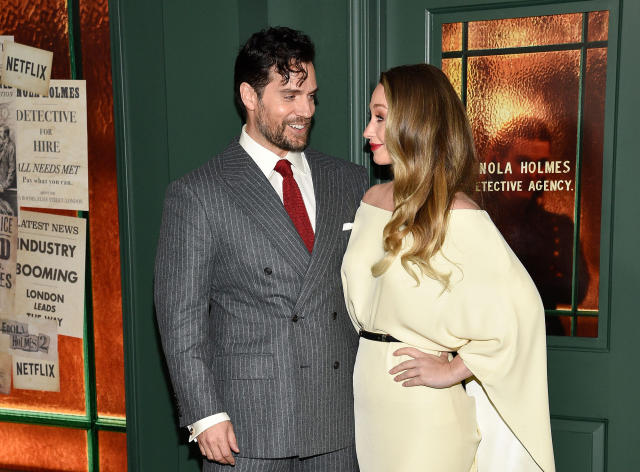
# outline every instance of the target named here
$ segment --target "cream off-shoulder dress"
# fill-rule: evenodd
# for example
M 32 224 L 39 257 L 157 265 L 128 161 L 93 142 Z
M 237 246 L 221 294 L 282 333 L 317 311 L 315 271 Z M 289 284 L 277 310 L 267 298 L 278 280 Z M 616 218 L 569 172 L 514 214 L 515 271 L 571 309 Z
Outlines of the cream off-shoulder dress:
M 356 447 L 361 472 L 503 472 L 554 471 L 548 404 L 544 312 L 539 295 L 530 277 L 504 240 L 486 212 L 478 210 L 451 210 L 444 246 L 431 262 L 441 272 L 451 272 L 451 285 L 445 292 L 438 281 L 422 276 L 419 285 L 403 268 L 398 257 L 384 274 L 376 278 L 371 275 L 371 266 L 383 257 L 382 234 L 392 212 L 362 202 L 357 212 L 342 267 L 342 278 L 347 307 L 355 329 L 391 334 L 402 343 L 386 343 L 361 338 L 354 371 Z M 409 357 L 393 357 L 394 350 L 410 345 L 427 353 L 457 352 L 477 379 L 467 383 L 467 392 L 460 383 L 449 388 L 405 387 L 394 381 L 388 370 Z

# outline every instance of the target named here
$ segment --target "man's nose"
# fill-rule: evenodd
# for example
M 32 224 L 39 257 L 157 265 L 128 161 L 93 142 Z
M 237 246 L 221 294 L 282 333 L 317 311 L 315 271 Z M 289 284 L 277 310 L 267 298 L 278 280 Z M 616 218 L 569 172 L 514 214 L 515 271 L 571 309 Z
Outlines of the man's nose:
M 315 104 L 313 100 L 305 99 L 301 100 L 297 108 L 296 113 L 299 116 L 306 118 L 310 118 L 314 115 L 315 109 Z

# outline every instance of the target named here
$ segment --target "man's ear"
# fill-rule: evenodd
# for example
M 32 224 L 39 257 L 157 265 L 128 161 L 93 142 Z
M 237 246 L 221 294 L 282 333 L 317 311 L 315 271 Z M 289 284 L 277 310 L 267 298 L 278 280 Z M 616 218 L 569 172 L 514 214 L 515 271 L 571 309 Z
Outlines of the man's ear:
M 249 111 L 254 111 L 257 107 L 258 101 L 258 97 L 257 93 L 253 87 L 246 82 L 242 82 L 239 87 L 240 95 L 242 101 L 245 107 Z

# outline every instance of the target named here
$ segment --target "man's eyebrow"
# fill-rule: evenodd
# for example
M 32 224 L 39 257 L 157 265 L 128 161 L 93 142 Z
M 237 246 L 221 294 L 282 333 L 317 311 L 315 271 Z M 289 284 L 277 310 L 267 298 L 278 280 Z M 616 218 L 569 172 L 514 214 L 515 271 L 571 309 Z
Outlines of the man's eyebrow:
M 296 95 L 305 93 L 305 92 L 299 89 L 287 88 L 285 89 L 280 89 L 279 92 L 282 93 L 292 94 L 296 94 Z M 310 91 L 309 94 L 313 94 L 317 93 L 319 89 L 317 88 L 315 89 Z

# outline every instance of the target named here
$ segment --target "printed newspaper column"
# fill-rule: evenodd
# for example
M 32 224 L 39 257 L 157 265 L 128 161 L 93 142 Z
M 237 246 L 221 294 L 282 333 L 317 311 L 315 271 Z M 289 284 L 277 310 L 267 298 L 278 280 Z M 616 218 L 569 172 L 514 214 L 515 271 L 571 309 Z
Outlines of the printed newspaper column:
M 49 93 L 49 85 L 50 81 L 53 52 L 44 50 L 13 42 L 6 42 L 4 47 L 2 79 L 2 84 L 10 86 L 37 94 L 45 96 Z
M 56 322 L 58 334 L 82 338 L 84 317 L 85 249 L 85 235 L 86 219 L 33 212 L 22 211 L 18 232 L 18 242 L 16 278 L 15 310 L 19 321 L 52 320 Z
M 18 201 L 20 206 L 77 210 L 88 210 L 88 160 L 85 81 L 66 81 L 51 80 L 48 97 L 29 96 L 20 90 L 17 91 L 15 120 L 17 129 L 18 183 Z
M 60 391 L 57 337 L 57 327 L 55 322 L 50 320 L 31 320 L 27 322 L 0 319 L 1 332 L 10 336 L 10 344 L 9 349 L 12 359 L 13 387 L 17 389 L 23 389 L 49 391 Z

